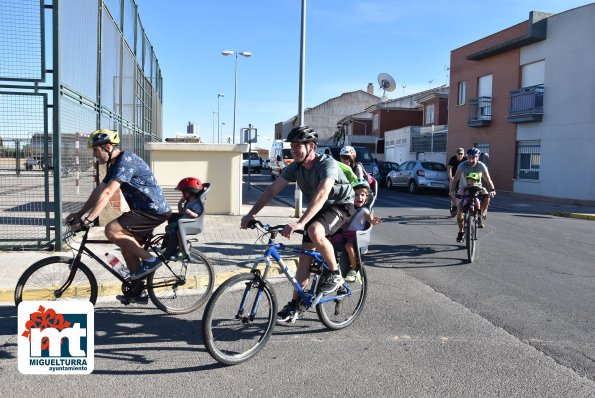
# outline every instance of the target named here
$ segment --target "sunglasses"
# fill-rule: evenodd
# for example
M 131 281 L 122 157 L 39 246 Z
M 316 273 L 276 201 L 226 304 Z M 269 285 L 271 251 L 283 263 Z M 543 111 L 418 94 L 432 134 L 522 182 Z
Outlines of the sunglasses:
M 457 153 L 457 155 L 464 155 L 464 153 Z

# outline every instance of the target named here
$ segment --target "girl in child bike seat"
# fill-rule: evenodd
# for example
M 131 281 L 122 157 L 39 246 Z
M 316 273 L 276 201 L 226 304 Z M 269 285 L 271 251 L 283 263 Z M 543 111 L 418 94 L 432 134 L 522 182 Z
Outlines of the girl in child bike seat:
M 182 195 L 178 203 L 178 213 L 171 214 L 166 227 L 166 234 L 163 241 L 163 245 L 166 249 L 164 255 L 166 258 L 174 260 L 177 259 L 179 249 L 178 234 L 178 219 L 198 218 L 203 213 L 204 209 L 200 197 L 204 191 L 204 187 L 202 183 L 198 178 L 192 177 L 187 177 L 179 181 L 176 190 L 181 191 Z

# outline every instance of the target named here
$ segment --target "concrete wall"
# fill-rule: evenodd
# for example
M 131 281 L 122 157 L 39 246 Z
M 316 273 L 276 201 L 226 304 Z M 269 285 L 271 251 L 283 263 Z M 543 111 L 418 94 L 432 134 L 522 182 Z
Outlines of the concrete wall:
M 521 48 L 520 61 L 521 65 L 545 59 L 544 92 L 544 113 L 542 122 L 517 124 L 517 140 L 541 140 L 541 161 L 538 181 L 514 180 L 514 192 L 559 198 L 590 200 L 595 198 L 595 99 L 595 74 L 593 70 L 595 63 L 595 3 L 549 17 L 547 21 L 547 40 Z
M 182 178 L 191 176 L 212 184 L 206 203 L 206 211 L 210 214 L 216 214 L 237 215 L 241 214 L 242 200 L 242 153 L 248 152 L 248 144 L 229 145 L 223 144 L 160 143 L 147 143 L 144 148 L 150 152 L 151 161 L 149 165 L 153 171 L 157 180 L 164 190 L 169 204 L 175 209 L 180 196 L 179 192 L 175 190 L 176 185 Z

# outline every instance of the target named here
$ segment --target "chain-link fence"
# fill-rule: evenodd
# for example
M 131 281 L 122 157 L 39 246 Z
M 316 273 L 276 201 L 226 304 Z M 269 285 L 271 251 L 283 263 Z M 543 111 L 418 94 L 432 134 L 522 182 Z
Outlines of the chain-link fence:
M 159 64 L 150 41 L 144 31 L 135 0 L 0 0 L 0 248 L 50 247 L 62 239 L 61 221 L 67 214 L 80 208 L 96 184 L 96 169 L 87 142 L 88 133 L 100 128 L 119 130 L 122 134 L 121 149 L 134 151 L 148 161 L 144 148 L 146 142 L 162 140 L 162 80 Z

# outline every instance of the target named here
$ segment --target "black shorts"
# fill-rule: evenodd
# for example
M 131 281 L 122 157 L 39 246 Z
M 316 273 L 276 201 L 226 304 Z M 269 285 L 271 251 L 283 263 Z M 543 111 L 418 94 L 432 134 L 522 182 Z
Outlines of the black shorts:
M 154 228 L 168 220 L 171 214 L 171 212 L 164 214 L 160 214 L 144 211 L 136 210 L 132 210 L 124 213 L 119 217 L 117 219 L 118 223 L 122 226 L 122 228 L 130 232 L 137 240 L 141 240 L 153 231 Z
M 319 222 L 324 227 L 326 236 L 332 235 L 340 229 L 346 221 L 348 221 L 354 212 L 354 206 L 351 202 L 350 204 L 334 204 L 323 208 L 304 226 L 304 232 L 303 243 L 313 243 L 307 233 L 309 226 L 314 222 Z

